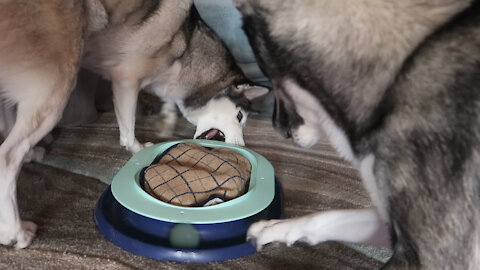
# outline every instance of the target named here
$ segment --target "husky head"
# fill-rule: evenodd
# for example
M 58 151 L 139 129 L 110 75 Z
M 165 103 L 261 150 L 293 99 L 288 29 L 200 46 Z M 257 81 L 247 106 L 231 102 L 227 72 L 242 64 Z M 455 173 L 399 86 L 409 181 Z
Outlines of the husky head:
M 302 95 L 295 83 L 291 83 L 290 74 L 291 63 L 286 61 L 286 59 L 292 59 L 290 53 L 298 53 L 288 51 L 278 45 L 275 38 L 270 31 L 269 24 L 269 14 L 279 6 L 275 1 L 234 0 L 236 6 L 242 14 L 243 20 L 243 28 L 248 38 L 257 59 L 258 64 L 262 70 L 270 79 L 272 83 L 275 96 L 275 104 L 273 116 L 273 126 L 283 137 L 292 139 L 295 144 L 304 147 L 310 147 L 316 143 L 322 136 L 322 132 L 319 128 L 318 124 L 322 119 L 316 113 L 311 111 L 316 106 L 309 106 L 317 100 L 307 95 Z M 299 70 L 303 71 L 298 76 L 307 81 L 311 79 L 308 68 L 303 67 L 304 62 L 301 62 Z
M 183 113 L 187 120 L 196 126 L 196 131 L 194 135 L 195 139 L 217 140 L 244 146 L 243 133 L 243 128 L 246 124 L 248 114 L 253 112 L 251 101 L 268 93 L 268 88 L 251 84 L 241 84 L 239 85 L 231 86 L 212 98 L 202 106 L 197 107 L 193 109 L 183 108 Z

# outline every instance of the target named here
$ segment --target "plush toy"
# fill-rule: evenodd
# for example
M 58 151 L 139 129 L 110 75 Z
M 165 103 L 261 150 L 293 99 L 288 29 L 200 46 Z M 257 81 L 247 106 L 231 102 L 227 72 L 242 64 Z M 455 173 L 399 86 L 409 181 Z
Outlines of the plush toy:
M 165 202 L 182 206 L 203 206 L 212 204 L 212 202 L 222 202 L 235 198 L 244 194 L 248 190 L 251 168 L 250 162 L 241 154 L 235 151 L 224 148 L 208 148 L 195 144 L 179 143 L 168 149 L 155 159 L 150 166 L 143 169 L 140 178 L 140 184 L 150 195 Z

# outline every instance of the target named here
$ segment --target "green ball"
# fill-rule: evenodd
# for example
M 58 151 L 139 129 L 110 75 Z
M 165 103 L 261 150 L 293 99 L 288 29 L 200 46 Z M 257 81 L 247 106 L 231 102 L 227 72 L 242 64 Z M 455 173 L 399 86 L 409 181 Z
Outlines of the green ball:
M 193 225 L 189 224 L 176 224 L 171 228 L 169 235 L 169 240 L 172 247 L 186 249 L 194 249 L 198 247 L 200 243 L 200 235 L 197 229 Z

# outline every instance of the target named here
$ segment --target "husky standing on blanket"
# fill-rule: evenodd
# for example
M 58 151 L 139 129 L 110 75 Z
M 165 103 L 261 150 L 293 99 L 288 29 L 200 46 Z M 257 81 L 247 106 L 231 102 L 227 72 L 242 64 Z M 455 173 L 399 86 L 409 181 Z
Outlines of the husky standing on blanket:
M 312 146 L 324 133 L 341 155 L 359 169 L 364 184 L 376 209 L 326 211 L 295 219 L 264 221 L 252 225 L 247 236 L 256 242 L 258 248 L 275 241 L 285 242 L 289 245 L 297 241 L 304 241 L 313 244 L 326 241 L 375 242 L 380 243 L 382 233 L 389 234 L 394 254 L 385 267 L 389 269 L 479 269 L 480 265 L 480 1 L 458 0 L 372 0 L 289 0 L 285 1 L 253 0 L 235 0 L 243 15 L 244 27 L 262 69 L 271 78 L 276 98 L 274 126 L 297 144 L 306 147 Z
M 35 223 L 20 220 L 16 195 L 16 180 L 26 153 L 55 126 L 61 116 L 75 82 L 77 70 L 81 64 L 112 80 L 114 96 L 115 109 L 120 131 L 120 143 L 134 153 L 143 147 L 134 137 L 135 112 L 138 90 L 145 89 L 163 98 L 168 103 L 167 108 L 173 111 L 175 102 L 188 120 L 197 126 L 195 137 L 223 139 L 227 142 L 243 144 L 242 127 L 246 122 L 247 110 L 251 99 L 266 93 L 266 88 L 249 85 L 245 77 L 221 42 L 203 22 L 189 0 L 175 1 L 59 0 L 32 1 L 28 0 L 0 0 L 0 97 L 17 106 L 17 118 L 11 131 L 0 147 L 0 244 L 13 245 L 17 248 L 27 247 L 36 233 Z

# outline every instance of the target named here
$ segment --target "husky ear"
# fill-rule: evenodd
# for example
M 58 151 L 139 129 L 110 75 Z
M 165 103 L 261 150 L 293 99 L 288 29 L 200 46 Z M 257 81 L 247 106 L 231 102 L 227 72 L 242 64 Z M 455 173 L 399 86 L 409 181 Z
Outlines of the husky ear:
M 248 2 L 250 1 L 240 0 L 234 0 L 233 2 L 236 8 L 240 10 L 242 13 L 247 14 L 251 14 L 253 13 L 253 9 L 251 3 Z
M 87 6 L 86 4 L 87 9 L 88 25 L 87 29 L 89 33 L 91 33 L 104 29 L 108 23 L 109 19 L 109 17 L 106 10 L 104 6 L 100 1 L 96 0 L 88 0 L 90 1 L 86 1 Z
M 252 100 L 260 97 L 265 95 L 269 92 L 269 88 L 257 85 L 243 84 L 239 84 L 241 85 L 236 86 L 236 88 L 238 92 L 242 92 L 244 95 L 248 100 Z

